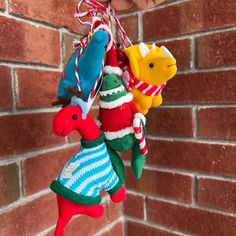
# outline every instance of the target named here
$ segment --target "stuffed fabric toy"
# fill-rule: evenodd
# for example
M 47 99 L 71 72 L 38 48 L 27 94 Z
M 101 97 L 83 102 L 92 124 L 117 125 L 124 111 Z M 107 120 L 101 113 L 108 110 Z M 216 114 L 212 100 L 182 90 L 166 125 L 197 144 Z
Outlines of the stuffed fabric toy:
M 159 48 L 155 44 L 151 45 L 147 45 L 143 43 L 141 43 L 138 45 L 131 46 L 125 49 L 124 53 L 125 53 L 129 60 L 129 65 L 124 68 L 123 78 L 124 82 L 129 90 L 130 90 L 134 97 L 134 102 L 138 109 L 138 111 L 145 115 L 148 113 L 149 108 L 158 106 L 162 104 L 162 98 L 161 93 L 166 84 L 166 82 L 170 79 L 175 75 L 177 71 L 176 60 L 166 47 L 163 46 Z
M 102 64 L 106 50 L 106 46 L 109 38 L 107 33 L 103 30 L 97 30 L 93 35 L 89 42 L 88 46 L 84 49 L 81 55 L 79 55 L 79 49 L 75 51 L 75 52 L 69 60 L 65 68 L 59 84 L 58 93 L 58 99 L 65 97 L 70 99 L 73 96 L 64 89 L 71 87 L 78 91 L 78 81 L 76 77 L 77 72 L 79 76 L 79 81 L 80 87 L 83 92 L 83 96 L 82 99 L 86 102 L 91 91 L 99 76 L 102 69 Z M 78 57 L 78 71 L 76 71 L 75 65 Z
M 70 159 L 61 171 L 56 180 L 51 183 L 51 188 L 57 195 L 59 214 L 55 235 L 58 236 L 62 236 L 66 226 L 72 217 L 77 214 L 85 214 L 91 217 L 96 218 L 101 217 L 104 211 L 103 206 L 99 205 L 101 201 L 100 190 L 105 189 L 110 195 L 113 202 L 122 202 L 127 197 L 122 182 L 112 165 L 111 160 L 117 157 L 115 153 L 108 149 L 104 141 L 104 134 L 99 129 L 89 114 L 87 114 L 86 105 L 80 98 L 72 97 L 71 105 L 62 108 L 56 115 L 53 120 L 53 129 L 56 134 L 63 137 L 67 136 L 72 130 L 77 130 L 82 136 L 80 151 Z
M 105 75 L 99 94 L 100 94 L 100 99 L 99 103 L 100 109 L 98 118 L 101 123 L 101 130 L 104 132 L 107 144 L 113 150 L 119 152 L 124 152 L 128 151 L 132 148 L 132 153 L 131 164 L 133 173 L 136 178 L 140 178 L 142 174 L 142 171 L 146 150 L 145 147 L 140 146 L 137 138 L 135 137 L 133 124 L 135 117 L 140 117 L 145 120 L 145 118 L 142 114 L 138 113 L 136 106 L 133 101 L 133 95 L 129 92 L 125 88 L 121 79 L 122 72 L 119 67 L 116 55 L 116 50 L 114 45 L 113 47 L 107 54 L 107 64 L 104 69 Z M 145 150 L 141 150 L 143 147 Z

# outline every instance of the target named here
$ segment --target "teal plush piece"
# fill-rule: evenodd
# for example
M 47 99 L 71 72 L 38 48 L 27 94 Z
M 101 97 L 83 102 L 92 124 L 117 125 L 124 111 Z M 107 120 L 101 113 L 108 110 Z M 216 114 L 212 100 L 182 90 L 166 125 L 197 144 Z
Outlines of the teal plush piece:
M 78 70 L 80 81 L 80 86 L 83 93 L 82 99 L 86 102 L 92 89 L 95 84 L 102 69 L 102 62 L 104 58 L 106 51 L 106 46 L 108 42 L 109 38 L 108 34 L 104 30 L 99 30 L 94 33 L 87 47 L 83 50 L 82 54 L 79 59 L 78 64 Z M 65 97 L 70 99 L 73 95 L 65 91 L 66 88 L 71 87 L 78 91 L 77 80 L 75 74 L 75 62 L 78 55 L 79 49 L 72 56 L 69 60 L 66 65 L 59 84 L 58 93 L 58 97 Z

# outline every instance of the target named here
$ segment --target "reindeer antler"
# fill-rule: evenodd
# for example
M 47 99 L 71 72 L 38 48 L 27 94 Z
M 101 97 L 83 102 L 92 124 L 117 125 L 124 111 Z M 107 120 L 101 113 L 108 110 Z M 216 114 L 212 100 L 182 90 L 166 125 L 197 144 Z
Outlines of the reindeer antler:
M 65 88 L 65 91 L 74 95 L 77 97 L 82 98 L 83 94 L 83 93 L 78 91 L 72 87 L 70 86 L 67 88 Z
M 56 101 L 52 102 L 52 106 L 57 106 L 62 105 L 62 107 L 68 106 L 70 104 L 71 100 L 71 99 L 64 97 L 58 97 L 58 99 Z
M 67 106 L 71 103 L 71 99 L 69 98 L 68 98 L 61 96 L 62 97 L 58 97 L 58 99 L 56 101 L 52 102 L 52 106 L 57 106 L 62 105 L 63 108 Z M 76 91 L 73 87 L 69 86 L 68 88 L 65 88 L 65 91 L 74 95 L 77 97 L 82 98 L 83 94 L 82 92 Z

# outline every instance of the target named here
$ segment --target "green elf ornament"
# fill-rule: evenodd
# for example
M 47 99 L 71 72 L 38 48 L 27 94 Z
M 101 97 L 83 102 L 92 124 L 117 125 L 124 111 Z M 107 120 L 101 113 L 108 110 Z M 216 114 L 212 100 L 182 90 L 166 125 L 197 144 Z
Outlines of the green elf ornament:
M 101 124 L 101 130 L 104 132 L 107 144 L 113 150 L 117 152 L 126 152 L 132 149 L 131 165 L 134 176 L 139 179 L 142 175 L 142 171 L 145 155 L 147 151 L 145 140 L 142 127 L 142 124 L 145 124 L 145 117 L 140 113 L 138 111 L 133 101 L 133 95 L 127 91 L 121 79 L 122 71 L 119 67 L 116 53 L 115 44 L 107 54 L 107 64 L 104 69 L 105 76 L 100 91 L 100 99 L 99 104 L 100 108 L 98 117 Z M 136 121 L 142 121 L 140 126 L 134 127 Z M 137 130 L 138 128 L 138 132 L 134 132 Z

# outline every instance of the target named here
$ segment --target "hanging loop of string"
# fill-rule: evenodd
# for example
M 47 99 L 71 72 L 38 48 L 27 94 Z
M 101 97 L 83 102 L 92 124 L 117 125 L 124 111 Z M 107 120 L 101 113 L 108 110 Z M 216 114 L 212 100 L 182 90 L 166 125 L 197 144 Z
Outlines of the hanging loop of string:
M 88 21 L 83 21 L 83 18 L 85 18 L 97 16 L 102 16 L 105 21 L 105 25 L 106 23 L 111 29 L 112 23 L 112 18 L 114 19 L 118 27 L 118 31 L 119 31 L 122 43 L 124 47 L 125 48 L 131 45 L 133 45 L 132 44 L 125 31 L 121 24 L 118 16 L 116 12 L 113 8 L 112 9 L 110 5 L 109 2 L 107 7 L 96 0 L 82 0 L 77 4 L 76 8 L 76 12 L 75 16 L 81 25 L 89 25 L 91 29 L 92 28 L 92 24 Z M 82 5 L 87 7 L 87 10 L 83 11 L 82 10 Z

